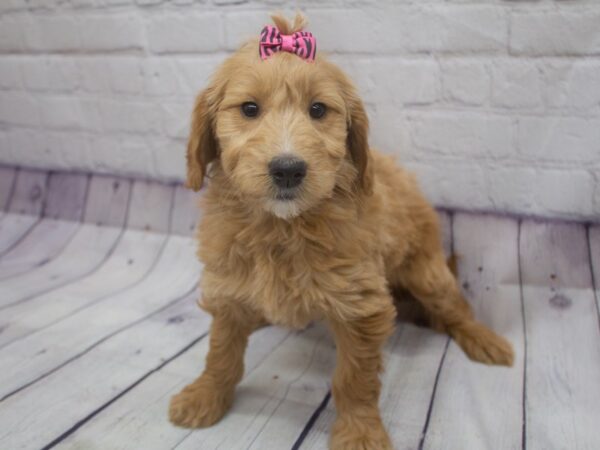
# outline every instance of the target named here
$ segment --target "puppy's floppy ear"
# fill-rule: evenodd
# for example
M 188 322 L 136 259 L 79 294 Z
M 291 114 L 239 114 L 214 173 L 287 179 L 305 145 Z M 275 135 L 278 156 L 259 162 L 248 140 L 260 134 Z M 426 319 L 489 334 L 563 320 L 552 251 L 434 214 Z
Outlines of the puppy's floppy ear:
M 208 164 L 218 155 L 218 145 L 214 134 L 212 120 L 209 103 L 209 97 L 211 93 L 211 87 L 202 92 L 197 96 L 193 113 L 190 134 L 187 149 L 187 175 L 186 186 L 191 189 L 197 191 L 201 188 Z
M 372 194 L 373 184 L 373 171 L 370 162 L 370 153 L 368 141 L 368 133 L 369 127 L 368 118 L 361 100 L 356 93 L 354 88 L 350 85 L 349 90 L 346 94 L 346 99 L 348 111 L 348 123 L 347 146 L 352 160 L 358 171 L 358 183 L 360 188 L 368 195 Z

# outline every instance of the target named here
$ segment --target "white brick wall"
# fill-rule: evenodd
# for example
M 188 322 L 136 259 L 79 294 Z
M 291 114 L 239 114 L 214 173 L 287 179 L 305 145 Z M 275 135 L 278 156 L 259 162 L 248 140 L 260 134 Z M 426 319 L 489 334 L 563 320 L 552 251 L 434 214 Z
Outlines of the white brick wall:
M 568 218 L 600 220 L 600 0 L 296 0 L 0 0 L 0 163 L 121 173 L 173 180 L 183 178 L 185 141 L 193 97 L 205 84 L 210 73 L 242 40 L 256 35 L 267 20 L 267 11 L 302 9 L 308 14 L 321 51 L 327 51 L 354 78 L 366 102 L 372 122 L 371 141 L 377 147 L 398 157 L 419 175 L 424 191 L 437 205 Z

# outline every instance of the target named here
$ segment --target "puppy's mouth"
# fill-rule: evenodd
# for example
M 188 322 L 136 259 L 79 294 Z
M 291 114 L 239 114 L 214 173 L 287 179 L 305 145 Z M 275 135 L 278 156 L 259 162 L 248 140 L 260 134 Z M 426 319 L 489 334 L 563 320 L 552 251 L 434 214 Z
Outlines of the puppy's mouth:
M 265 210 L 282 219 L 289 220 L 301 214 L 302 210 L 302 205 L 301 190 L 297 188 L 279 188 L 274 191 L 271 197 L 267 199 L 264 205 Z
M 281 188 L 276 191 L 274 196 L 275 200 L 282 201 L 292 201 L 297 199 L 299 193 L 297 188 Z

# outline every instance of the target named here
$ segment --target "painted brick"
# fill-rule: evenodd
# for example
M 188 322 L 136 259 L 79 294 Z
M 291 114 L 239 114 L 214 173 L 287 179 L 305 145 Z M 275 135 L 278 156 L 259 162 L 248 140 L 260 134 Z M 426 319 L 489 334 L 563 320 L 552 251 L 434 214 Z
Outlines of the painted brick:
M 73 170 L 93 170 L 89 155 L 89 146 L 86 137 L 71 132 L 62 133 L 34 130 L 17 129 L 10 132 L 8 138 L 11 149 L 19 149 L 13 152 L 16 160 L 11 163 L 31 167 L 36 167 L 44 169 Z
M 241 5 L 247 3 L 248 3 L 249 0 L 213 0 L 213 2 L 217 5 Z
M 220 16 L 215 13 L 205 13 L 179 14 L 169 13 L 152 17 L 147 24 L 147 34 L 150 50 L 157 53 L 178 52 L 207 52 L 219 50 L 222 46 L 222 35 Z
M 142 67 L 144 90 L 148 95 L 168 95 L 190 93 L 182 86 L 181 75 L 177 69 L 173 59 L 165 57 L 165 58 L 160 57 L 147 60 L 143 62 Z
M 520 155 L 532 162 L 541 161 L 578 162 L 584 166 L 590 163 L 600 163 L 600 119 L 584 119 L 569 117 L 545 117 L 543 118 L 522 118 L 518 120 L 517 131 L 517 147 Z
M 12 18 L 2 17 L 0 20 L 0 52 L 14 52 L 23 50 L 25 38 L 24 36 L 23 23 Z
M 491 101 L 493 106 L 510 108 L 533 109 L 538 108 L 542 106 L 542 94 L 540 76 L 539 70 L 533 62 L 527 61 L 496 61 L 491 64 L 492 78 L 492 88 Z
M 546 107 L 552 110 L 561 109 L 582 111 L 600 107 L 600 62 L 594 60 L 590 61 L 584 59 L 575 61 L 554 61 L 539 63 L 544 82 L 543 90 Z
M 100 131 L 101 127 L 99 113 L 95 102 L 75 97 L 39 97 L 39 103 L 43 125 L 48 128 L 56 130 L 77 130 Z
M 11 131 L 9 138 L 11 147 L 19 150 L 24 165 L 46 169 L 73 170 L 90 170 L 94 169 L 90 161 L 88 140 L 84 136 L 71 132 L 63 133 L 44 130 L 31 130 L 20 129 Z
M 135 2 L 135 0 L 98 0 L 101 1 L 103 5 L 110 6 L 112 6 L 133 5 Z
M 116 6 L 129 5 L 133 5 L 135 2 L 135 0 L 99 0 L 103 5 L 108 6 Z
M 110 100 L 99 102 L 99 107 L 101 119 L 104 129 L 109 132 L 149 133 L 154 134 L 161 133 L 162 129 L 160 112 L 157 105 L 149 102 L 138 102 Z
M 190 98 L 189 101 L 183 102 L 167 102 L 162 104 L 161 107 L 163 115 L 163 123 L 165 127 L 166 133 L 169 137 L 176 138 L 185 139 L 188 137 L 190 125 L 190 119 L 193 108 L 193 98 Z
M 57 4 L 61 2 L 61 0 L 26 0 L 27 5 L 27 9 L 34 10 L 40 10 L 38 11 L 47 10 L 45 11 L 51 10 L 57 6 Z
M 100 16 L 94 15 L 80 19 L 78 23 L 81 29 L 82 45 L 85 50 L 94 51 L 117 51 L 142 49 L 145 45 L 144 27 L 140 18 L 133 15 L 108 14 Z
M 456 113 L 435 114 L 429 115 L 422 114 L 411 117 L 411 129 L 412 143 L 418 148 L 440 154 L 474 158 L 494 159 L 511 157 L 514 153 L 512 141 L 512 125 L 510 117 L 490 116 L 475 114 Z
M 91 161 L 89 139 L 86 135 L 70 132 L 55 132 L 47 134 L 46 139 L 45 147 L 51 150 L 57 154 L 55 160 L 59 163 L 61 168 L 68 169 L 72 169 L 88 171 L 94 170 L 94 166 Z
M 81 47 L 80 23 L 77 18 L 65 15 L 59 16 L 52 15 L 37 17 L 28 21 L 24 25 L 25 29 L 24 34 L 27 48 L 38 52 L 42 51 L 51 52 L 66 52 L 79 50 Z
M 486 60 L 458 59 L 441 61 L 442 90 L 444 99 L 451 102 L 468 105 L 480 105 L 484 104 L 489 100 L 491 89 L 491 83 Z
M 70 0 L 70 3 L 73 7 L 78 8 L 92 7 L 96 5 L 96 0 Z
M 582 7 L 578 9 L 567 9 L 544 11 L 536 11 L 535 9 L 513 13 L 510 18 L 511 33 L 509 45 L 512 52 L 521 55 L 547 56 L 560 55 L 600 55 L 600 35 L 597 30 L 600 23 L 600 8 L 597 4 L 593 7 Z
M 207 87 L 210 77 L 214 72 L 218 66 L 225 58 L 222 56 L 210 56 L 199 58 L 179 58 L 175 61 L 176 69 L 181 81 L 183 88 L 188 92 L 198 93 L 201 90 Z
M 310 10 L 312 28 L 319 30 L 320 47 L 339 52 L 392 52 L 396 51 L 456 53 L 467 52 L 496 52 L 505 50 L 508 33 L 507 16 L 501 8 L 475 5 L 449 5 L 447 6 L 425 7 L 403 6 L 388 8 L 375 7 L 361 9 L 331 10 Z M 329 26 L 333 20 L 343 23 L 343 27 Z
M 39 106 L 31 95 L 27 93 L 5 92 L 0 92 L 0 123 L 11 125 L 15 125 L 36 126 L 40 124 L 40 117 Z
M 600 216 L 600 31 L 600 5 L 596 0 L 523 2 L 476 0 L 303 0 L 321 55 L 328 53 L 356 83 L 370 118 L 370 144 L 414 168 L 427 195 L 438 205 L 587 219 Z M 262 26 L 269 22 L 269 10 L 294 11 L 297 3 L 287 0 L 0 0 L 0 162 L 37 167 L 72 168 L 174 180 L 183 178 L 189 118 L 195 95 L 207 86 L 210 75 L 227 55 L 248 38 L 256 40 Z
M 154 151 L 152 152 L 153 158 L 154 172 L 159 178 L 170 180 L 181 180 L 181 173 L 185 173 L 185 158 L 186 140 L 170 140 L 168 141 L 155 143 Z
M 110 59 L 102 56 L 80 57 L 76 62 L 81 82 L 81 86 L 84 91 L 92 93 L 107 94 L 111 92 L 110 78 L 107 74 L 107 68 Z
M 37 91 L 59 91 L 63 92 L 72 91 L 78 88 L 80 84 L 79 73 L 77 69 L 76 62 L 71 58 L 58 58 L 46 59 L 39 57 L 35 57 L 22 61 L 21 67 L 25 86 L 30 90 Z
M 29 8 L 29 3 L 25 0 L 5 0 L 0 3 L 0 11 L 2 12 L 17 11 Z
M 406 115 L 399 112 L 397 107 L 390 105 L 377 105 L 367 104 L 366 108 L 368 112 L 370 124 L 370 135 L 369 139 L 370 145 L 387 154 L 398 156 L 400 160 L 409 159 L 418 159 L 414 154 L 419 151 L 415 146 L 411 145 L 410 138 L 410 129 Z
M 121 138 L 111 135 L 106 136 L 95 136 L 90 141 L 90 156 L 91 164 L 95 167 L 97 171 L 104 173 L 113 173 L 117 170 L 123 174 L 134 175 L 146 177 L 155 175 L 154 173 L 152 147 L 141 138 L 132 139 L 129 137 L 125 138 Z
M 493 7 L 473 5 L 431 7 L 412 17 L 406 17 L 408 34 L 406 40 L 409 49 L 416 51 L 436 51 L 449 53 L 468 52 L 495 52 L 504 50 L 508 31 L 507 18 L 503 10 Z M 391 28 L 395 24 L 387 22 L 387 27 Z M 421 26 L 420 20 L 423 20 L 425 26 Z
M 152 6 L 157 5 L 163 3 L 164 0 L 136 0 L 136 4 L 144 6 Z
M 525 213 L 529 211 L 533 212 L 536 207 L 535 200 L 531 194 L 535 188 L 537 170 L 532 167 L 516 167 L 499 166 L 488 168 L 486 172 L 487 188 L 490 201 L 494 209 L 505 210 L 512 209 L 521 213 Z
M 550 213 L 559 216 L 568 216 L 574 212 L 581 209 L 594 212 L 594 206 L 592 194 L 595 187 L 595 181 L 590 171 L 573 169 L 569 170 L 550 170 L 538 171 L 535 181 L 533 195 L 537 207 L 540 212 Z M 596 218 L 598 213 L 600 211 L 596 210 Z
M 58 161 L 59 155 L 51 148 L 45 146 L 45 133 L 38 130 L 18 129 L 14 129 L 9 132 L 8 139 L 9 144 L 14 153 L 18 153 L 23 165 L 30 167 L 43 168 L 61 168 Z
M 412 105 L 429 104 L 439 98 L 439 67 L 433 60 L 416 61 L 412 60 L 407 61 L 399 58 L 373 59 L 336 58 L 358 86 L 359 90 L 373 102 L 379 104 L 384 104 L 390 102 L 397 105 Z
M 254 39 L 258 42 L 258 37 L 262 28 L 271 21 L 269 15 L 265 10 L 258 10 L 256 11 L 247 11 L 239 12 L 233 11 L 226 14 L 224 20 L 225 46 L 227 50 L 235 50 L 246 41 Z M 314 29 L 311 18 L 311 25 L 309 25 L 308 30 Z M 321 37 L 319 35 L 319 46 L 320 48 Z
M 479 165 L 467 162 L 456 162 L 444 161 L 443 165 L 438 162 L 428 161 L 415 162 L 409 160 L 404 164 L 408 169 L 415 173 L 420 187 L 426 196 L 432 203 L 449 207 L 467 207 L 473 209 L 484 208 L 489 204 L 486 194 L 486 180 L 484 169 Z
M 117 94 L 142 94 L 144 87 L 144 83 L 141 64 L 138 58 L 123 57 L 111 59 L 108 67 L 111 90 Z
M 15 155 L 13 151 L 14 147 L 10 144 L 7 132 L 0 131 L 0 163 L 10 165 L 12 164 L 15 158 Z
M 22 87 L 22 77 L 20 69 L 19 59 L 12 57 L 5 57 L 0 58 L 0 88 L 7 89 L 18 89 Z

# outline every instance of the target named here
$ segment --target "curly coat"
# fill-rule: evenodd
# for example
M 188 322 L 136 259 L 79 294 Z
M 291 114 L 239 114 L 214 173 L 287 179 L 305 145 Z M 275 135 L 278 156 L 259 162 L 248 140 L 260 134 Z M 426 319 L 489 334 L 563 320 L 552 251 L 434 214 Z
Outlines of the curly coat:
M 207 175 L 210 179 L 203 201 L 203 216 L 198 229 L 199 257 L 204 264 L 201 306 L 213 316 L 206 367 L 202 375 L 171 400 L 170 420 L 184 427 L 205 427 L 218 421 L 232 404 L 235 386 L 243 376 L 243 356 L 250 333 L 267 322 L 299 329 L 316 320 L 325 320 L 333 332 L 337 348 L 337 361 L 332 388 L 337 414 L 330 441 L 331 449 L 391 449 L 378 409 L 382 346 L 395 327 L 396 309 L 392 292 L 402 289 L 411 293 L 432 326 L 452 336 L 471 359 L 490 364 L 512 364 L 513 353 L 509 343 L 475 320 L 443 255 L 436 213 L 421 194 L 413 177 L 386 157 L 368 146 L 368 119 L 356 89 L 340 69 L 319 54 L 314 64 L 282 51 L 261 62 L 255 40 L 243 46 L 218 69 L 209 87 L 197 97 L 187 154 L 187 185 L 197 191 Z M 290 153 L 306 162 L 308 169 L 296 198 L 279 200 L 268 172 L 269 160 Z M 297 15 L 292 25 L 279 15 L 272 18 L 282 33 L 288 34 L 305 26 L 304 16 Z M 239 108 L 246 101 L 256 102 L 261 112 L 256 118 L 244 117 Z M 308 109 L 315 100 L 327 106 L 327 114 L 317 120 L 309 116 Z

